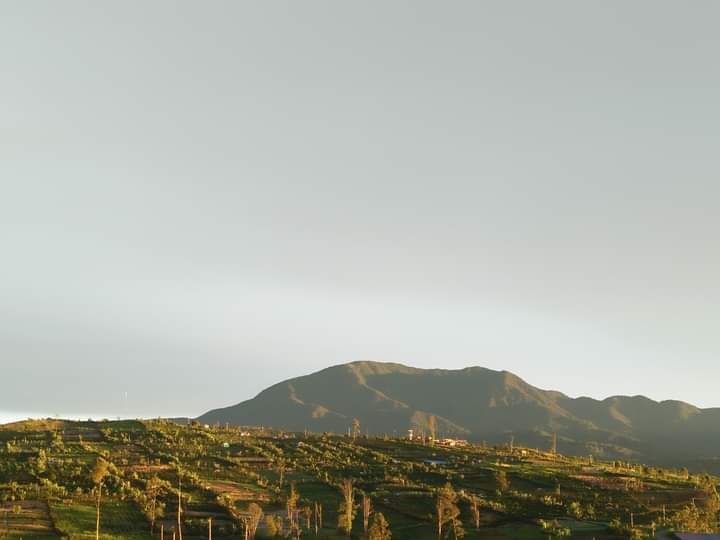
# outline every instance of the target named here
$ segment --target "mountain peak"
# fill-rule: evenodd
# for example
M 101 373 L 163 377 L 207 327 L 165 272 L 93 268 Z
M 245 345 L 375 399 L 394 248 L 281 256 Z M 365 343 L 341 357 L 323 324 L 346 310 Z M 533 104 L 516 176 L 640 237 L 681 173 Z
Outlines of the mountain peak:
M 204 423 L 225 422 L 240 425 L 265 425 L 293 431 L 303 430 L 345 432 L 353 418 L 359 419 L 363 430 L 373 433 L 403 433 L 410 428 L 429 433 L 433 421 L 439 434 L 502 443 L 513 435 L 517 443 L 535 447 L 548 447 L 552 432 L 561 435 L 565 453 L 628 457 L 648 455 L 651 449 L 655 457 L 684 452 L 684 441 L 693 441 L 691 446 L 709 454 L 720 441 L 720 409 L 704 410 L 679 401 L 657 402 L 643 396 L 612 396 L 601 401 L 586 397 L 571 398 L 560 392 L 536 388 L 508 370 L 498 371 L 478 366 L 455 369 L 425 369 L 389 362 L 359 360 L 338 365 L 273 385 L 253 398 L 233 406 L 211 411 L 200 417 Z

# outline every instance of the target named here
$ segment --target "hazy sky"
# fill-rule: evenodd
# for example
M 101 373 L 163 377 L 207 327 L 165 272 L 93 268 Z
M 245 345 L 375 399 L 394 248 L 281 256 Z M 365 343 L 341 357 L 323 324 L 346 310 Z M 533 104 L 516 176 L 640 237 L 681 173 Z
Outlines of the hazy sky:
M 597 398 L 625 392 L 719 407 L 720 344 L 720 3 L 708 2 L 398 2 L 97 2 L 2 2 L 0 8 L 0 414 L 194 415 L 251 397 L 270 383 L 342 362 L 365 358 L 447 369 L 475 365 L 513 371 L 534 385 Z

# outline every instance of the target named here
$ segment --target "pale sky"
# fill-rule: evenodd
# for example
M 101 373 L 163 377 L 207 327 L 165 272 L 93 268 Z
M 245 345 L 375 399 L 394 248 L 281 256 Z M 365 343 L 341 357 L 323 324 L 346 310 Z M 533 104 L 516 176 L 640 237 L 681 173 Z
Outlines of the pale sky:
M 597 398 L 629 393 L 719 407 L 720 369 L 720 5 L 716 2 L 423 2 L 160 2 L 2 2 L 0 14 L 0 415 L 192 415 L 247 399 L 274 382 L 359 358 L 392 361 L 422 367 L 457 368 L 476 365 L 512 371 L 536 386 Z

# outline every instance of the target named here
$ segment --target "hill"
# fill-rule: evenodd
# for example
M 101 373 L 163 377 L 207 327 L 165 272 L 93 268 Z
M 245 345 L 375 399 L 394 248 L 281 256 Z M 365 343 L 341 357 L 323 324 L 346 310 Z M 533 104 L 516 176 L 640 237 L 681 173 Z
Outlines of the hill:
M 437 505 L 451 511 L 452 523 L 443 513 L 443 531 L 465 529 L 465 539 L 538 540 L 562 537 L 603 540 L 638 538 L 671 538 L 667 530 L 710 531 L 718 530 L 718 477 L 621 462 L 567 456 L 514 446 L 461 446 L 379 437 L 284 433 L 266 429 L 206 427 L 196 422 L 178 424 L 169 420 L 77 422 L 49 419 L 0 425 L 0 538 L 47 540 L 95 538 L 97 493 L 93 480 L 98 462 L 106 465 L 100 509 L 100 537 L 104 539 L 151 540 L 183 536 L 186 540 L 256 538 L 313 538 L 329 540 L 366 539 L 363 509 L 384 515 L 392 531 L 392 540 L 438 540 Z M 342 518 L 349 482 L 358 508 L 354 519 Z
M 273 385 L 251 399 L 233 406 L 212 410 L 198 418 L 201 422 L 240 425 L 263 425 L 291 431 L 346 432 L 354 418 L 359 419 L 362 432 L 403 434 L 411 428 L 429 433 L 433 417 L 439 435 L 465 438 L 475 442 L 506 443 L 512 436 L 516 442 L 531 447 L 548 448 L 555 433 L 559 448 L 567 454 L 641 460 L 654 463 L 681 464 L 700 469 L 716 469 L 715 457 L 720 456 L 720 409 L 702 409 L 680 401 L 657 402 L 642 396 L 616 396 L 601 400 L 584 397 L 572 398 L 560 392 L 536 388 L 512 373 L 477 367 L 454 370 L 414 368 L 398 364 L 362 361 L 335 366 Z

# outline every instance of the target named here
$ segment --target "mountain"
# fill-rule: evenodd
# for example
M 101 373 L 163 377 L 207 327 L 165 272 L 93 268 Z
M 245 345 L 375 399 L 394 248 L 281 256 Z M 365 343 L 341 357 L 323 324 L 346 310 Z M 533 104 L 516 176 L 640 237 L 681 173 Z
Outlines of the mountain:
M 273 385 L 251 399 L 233 406 L 209 411 L 198 419 L 204 423 L 270 426 L 291 431 L 346 432 L 354 417 L 360 421 L 362 431 L 403 435 L 411 427 L 429 432 L 430 417 L 434 417 L 439 435 L 465 438 L 475 442 L 486 441 L 490 444 L 507 443 L 512 436 L 517 444 L 541 448 L 549 447 L 553 434 L 557 434 L 558 450 L 568 454 L 639 460 L 661 464 L 681 464 L 695 468 L 716 469 L 720 464 L 720 409 L 701 409 L 680 401 L 657 402 L 642 396 L 615 396 L 600 401 L 585 397 L 571 398 L 562 393 L 536 388 L 512 373 L 475 367 L 456 370 L 420 369 L 392 363 L 362 361 L 335 366 Z

